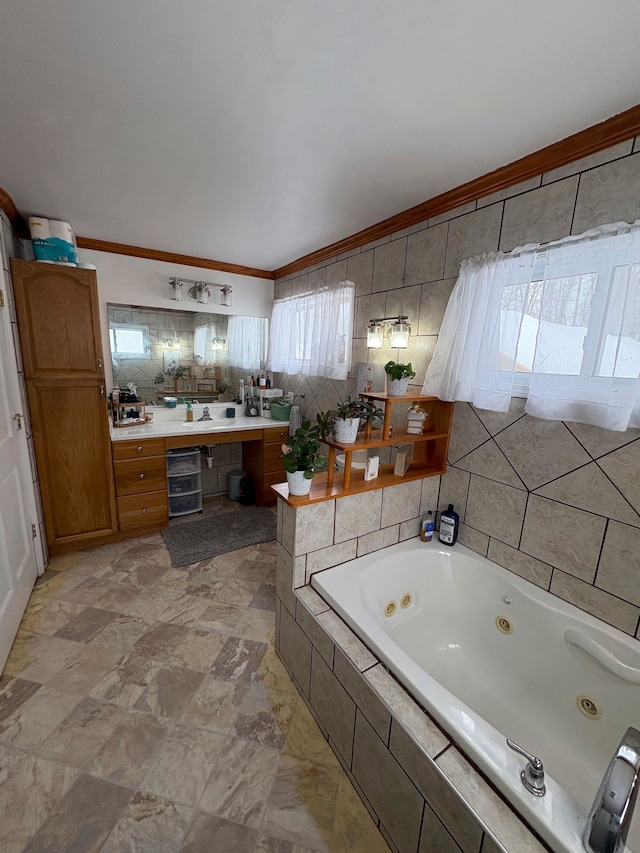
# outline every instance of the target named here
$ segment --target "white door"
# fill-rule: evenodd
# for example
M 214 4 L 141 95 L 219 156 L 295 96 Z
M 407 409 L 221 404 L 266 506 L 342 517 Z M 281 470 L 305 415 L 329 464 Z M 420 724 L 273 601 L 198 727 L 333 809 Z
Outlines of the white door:
M 22 414 L 13 340 L 6 294 L 0 304 L 0 673 L 4 666 L 38 573 L 38 560 L 32 526 L 37 522 L 24 419 L 16 416 Z M 0 287 L 4 284 L 0 277 Z

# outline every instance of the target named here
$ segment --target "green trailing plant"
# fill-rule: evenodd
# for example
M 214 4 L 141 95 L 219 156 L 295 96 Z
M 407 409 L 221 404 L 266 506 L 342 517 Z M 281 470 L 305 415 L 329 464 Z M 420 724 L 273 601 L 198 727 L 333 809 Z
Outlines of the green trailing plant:
M 363 429 L 367 423 L 371 422 L 372 426 L 377 421 L 382 421 L 384 413 L 382 409 L 376 407 L 372 402 L 359 398 L 353 400 L 350 397 L 339 403 L 335 409 L 330 409 L 319 413 L 316 417 L 320 432 L 320 437 L 324 440 L 333 430 L 336 420 L 347 420 L 353 418 L 360 418 L 360 423 L 359 429 Z
M 319 453 L 320 447 L 320 425 L 311 426 L 310 420 L 305 420 L 293 435 L 289 436 L 282 445 L 282 463 L 285 470 L 290 473 L 303 470 L 305 479 L 311 479 L 316 471 L 324 470 L 327 466 L 328 461 L 326 457 Z
M 413 371 L 411 363 L 405 364 L 398 363 L 390 360 L 383 368 L 391 380 L 399 380 L 406 377 L 411 378 L 415 377 L 416 373 Z

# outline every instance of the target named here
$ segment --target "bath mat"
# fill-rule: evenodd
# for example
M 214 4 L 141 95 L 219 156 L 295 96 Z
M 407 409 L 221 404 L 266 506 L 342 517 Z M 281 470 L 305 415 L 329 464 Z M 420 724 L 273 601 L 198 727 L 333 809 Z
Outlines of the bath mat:
M 170 553 L 173 567 L 182 567 L 201 561 L 247 546 L 273 540 L 276 536 L 276 515 L 270 510 L 263 507 L 248 507 L 190 522 L 185 522 L 164 528 L 162 534 Z

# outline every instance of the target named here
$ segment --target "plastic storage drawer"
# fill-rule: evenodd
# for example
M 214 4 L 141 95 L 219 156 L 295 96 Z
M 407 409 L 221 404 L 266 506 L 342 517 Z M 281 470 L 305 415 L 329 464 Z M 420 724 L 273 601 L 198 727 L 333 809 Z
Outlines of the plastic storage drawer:
M 174 495 L 169 497 L 169 515 L 172 516 L 202 511 L 202 496 L 201 491 L 186 495 Z
M 167 481 L 168 485 L 168 491 L 169 495 L 186 494 L 196 492 L 201 490 L 201 475 L 197 473 L 188 475 L 173 475 L 169 476 Z
M 167 472 L 168 476 L 199 473 L 201 469 L 200 456 L 199 448 L 191 451 L 174 453 L 168 452 L 166 458 Z

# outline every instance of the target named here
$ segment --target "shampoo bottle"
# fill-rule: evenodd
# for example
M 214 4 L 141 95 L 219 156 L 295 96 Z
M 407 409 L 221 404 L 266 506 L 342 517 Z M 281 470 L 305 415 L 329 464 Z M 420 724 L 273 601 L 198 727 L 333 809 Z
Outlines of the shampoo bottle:
M 447 510 L 441 513 L 439 532 L 439 538 L 441 543 L 452 545 L 456 542 L 458 533 L 459 523 L 459 515 L 453 510 L 453 504 L 449 504 Z
M 432 541 L 435 524 L 432 511 L 428 511 L 427 516 L 421 523 L 421 530 L 420 537 L 423 542 Z

